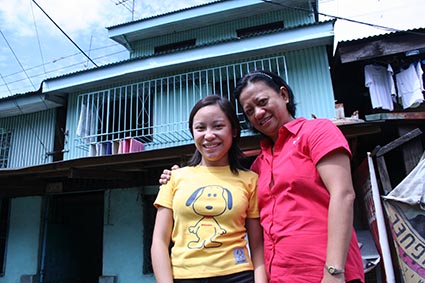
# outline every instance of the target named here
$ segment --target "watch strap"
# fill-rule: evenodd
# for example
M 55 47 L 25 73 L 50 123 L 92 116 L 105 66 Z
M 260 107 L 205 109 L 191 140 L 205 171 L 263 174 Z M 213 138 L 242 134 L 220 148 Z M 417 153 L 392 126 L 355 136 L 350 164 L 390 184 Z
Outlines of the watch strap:
M 330 275 L 336 275 L 344 273 L 344 269 L 337 269 L 335 266 L 331 265 L 325 265 L 325 268 Z

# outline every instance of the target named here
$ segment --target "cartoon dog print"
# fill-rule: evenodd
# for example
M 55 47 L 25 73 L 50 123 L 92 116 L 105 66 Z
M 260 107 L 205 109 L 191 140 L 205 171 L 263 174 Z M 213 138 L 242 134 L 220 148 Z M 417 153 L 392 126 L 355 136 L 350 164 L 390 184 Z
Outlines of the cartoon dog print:
M 202 217 L 197 221 L 195 225 L 189 227 L 188 231 L 196 236 L 197 240 L 188 243 L 188 247 L 192 249 L 211 248 L 221 247 L 222 243 L 214 239 L 219 235 L 225 234 L 227 231 L 221 227 L 219 223 L 215 217 L 224 213 L 227 209 L 231 210 L 233 205 L 232 196 L 229 190 L 223 187 L 216 185 L 211 185 L 199 188 L 190 196 L 186 202 L 186 206 L 191 206 L 194 212 Z

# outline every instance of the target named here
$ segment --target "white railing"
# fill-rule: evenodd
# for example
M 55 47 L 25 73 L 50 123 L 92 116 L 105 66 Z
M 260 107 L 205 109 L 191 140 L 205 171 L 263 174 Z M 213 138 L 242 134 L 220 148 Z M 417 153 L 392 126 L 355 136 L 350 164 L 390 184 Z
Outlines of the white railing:
M 12 132 L 4 129 L 0 127 L 0 168 L 7 168 L 8 166 L 8 162 L 10 149 Z
M 77 109 L 79 114 L 77 132 L 77 145 L 85 148 L 89 151 L 89 155 L 99 155 L 136 150 L 129 147 L 131 142 L 139 150 L 145 150 L 169 147 L 191 143 L 192 138 L 188 129 L 188 117 L 192 107 L 200 98 L 212 94 L 222 95 L 232 100 L 232 92 L 237 82 L 243 75 L 252 70 L 261 69 L 271 70 L 286 78 L 286 62 L 283 56 L 274 57 L 214 67 L 137 82 L 103 90 L 79 95 Z M 243 114 L 235 101 L 235 105 L 243 130 L 246 123 Z M 245 129 L 244 134 L 248 134 Z

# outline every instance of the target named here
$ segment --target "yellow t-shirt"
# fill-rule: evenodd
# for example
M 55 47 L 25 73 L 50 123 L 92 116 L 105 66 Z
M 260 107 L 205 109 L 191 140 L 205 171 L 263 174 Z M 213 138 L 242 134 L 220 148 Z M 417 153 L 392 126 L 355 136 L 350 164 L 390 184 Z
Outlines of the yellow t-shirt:
M 253 269 L 247 246 L 245 222 L 247 218 L 259 218 L 256 190 L 258 175 L 251 171 L 239 171 L 239 175 L 234 175 L 228 166 L 214 167 L 194 166 L 196 167 L 186 167 L 173 171 L 169 182 L 161 187 L 154 205 L 172 209 L 174 222 L 172 237 L 173 246 L 171 253 L 171 260 L 174 279 L 195 278 L 202 278 L 226 275 Z

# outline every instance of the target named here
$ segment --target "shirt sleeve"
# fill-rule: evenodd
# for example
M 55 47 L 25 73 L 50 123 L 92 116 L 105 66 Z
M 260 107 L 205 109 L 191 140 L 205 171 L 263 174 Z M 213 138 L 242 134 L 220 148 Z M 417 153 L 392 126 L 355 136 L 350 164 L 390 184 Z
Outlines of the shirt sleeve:
M 370 68 L 371 67 L 370 65 L 366 65 L 364 68 L 365 80 L 365 85 L 366 87 L 370 87 L 370 86 L 373 82 L 373 81 Z
M 161 206 L 172 209 L 173 204 L 174 186 L 174 180 L 173 175 L 172 175 L 169 181 L 165 185 L 161 185 L 157 196 L 155 202 L 154 200 L 154 205 L 157 209 L 160 205 Z
M 344 149 L 351 159 L 351 151 L 349 147 L 348 143 L 346 139 L 338 127 L 333 124 L 332 121 L 325 119 L 314 119 L 315 124 L 312 129 L 308 139 L 309 145 L 310 155 L 315 165 L 319 162 L 321 158 L 333 151 L 337 149 Z
M 259 218 L 258 200 L 257 195 L 257 189 L 258 175 L 252 172 L 251 176 L 250 181 L 247 185 L 249 189 L 249 194 L 250 194 L 247 214 L 247 218 Z

